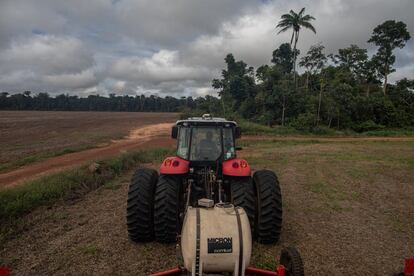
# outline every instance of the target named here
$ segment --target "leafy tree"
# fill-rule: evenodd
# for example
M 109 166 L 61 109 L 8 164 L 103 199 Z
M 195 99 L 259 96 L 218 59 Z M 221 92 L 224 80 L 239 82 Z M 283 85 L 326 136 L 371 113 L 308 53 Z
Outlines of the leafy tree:
M 279 48 L 273 51 L 272 58 L 271 62 L 278 66 L 282 72 L 287 74 L 291 73 L 293 66 L 292 62 L 295 56 L 299 55 L 300 51 L 299 50 L 293 51 L 290 44 L 288 43 L 284 43 L 279 46 Z
M 376 66 L 375 62 L 371 59 L 362 64 L 362 68 L 361 69 L 358 73 L 359 73 L 358 78 L 359 79 L 362 86 L 365 86 L 366 96 L 369 97 L 370 95 L 371 88 L 374 84 L 379 83 L 377 69 L 376 71 Z
M 270 74 L 269 73 L 270 69 L 271 71 L 271 67 L 268 65 L 263 65 L 259 67 L 258 67 L 256 71 L 256 78 L 261 81 L 263 82 L 266 81 Z
M 373 83 L 377 82 L 377 75 L 375 62 L 368 59 L 367 49 L 363 49 L 357 46 L 358 45 L 351 44 L 350 47 L 341 49 L 338 50 L 338 54 L 332 57 L 335 63 L 352 72 L 354 78 L 362 85 L 366 87 L 366 96 L 369 96 L 371 87 Z
M 376 63 L 379 69 L 378 71 L 384 79 L 383 94 L 386 95 L 388 79 L 389 74 L 395 71 L 392 67 L 395 61 L 395 55 L 393 55 L 393 50 L 396 48 L 403 48 L 408 40 L 410 39 L 410 35 L 406 28 L 406 24 L 400 21 L 396 22 L 395 20 L 388 20 L 374 28 L 372 35 L 368 42 L 373 43 L 379 47 L 378 52 L 374 55 L 373 59 Z
M 306 76 L 306 89 L 309 90 L 309 78 L 310 74 L 314 74 L 321 70 L 326 62 L 327 58 L 323 52 L 323 51 L 325 47 L 321 44 L 317 44 L 310 47 L 308 51 L 306 56 L 302 57 L 299 63 L 299 65 L 306 68 L 307 69 Z
M 290 44 L 294 43 L 293 52 L 294 52 L 293 63 L 294 81 L 296 86 L 296 62 L 297 54 L 296 56 L 297 45 L 297 41 L 298 43 L 300 29 L 303 27 L 312 30 L 316 35 L 316 31 L 314 26 L 309 22 L 316 19 L 313 16 L 304 14 L 306 8 L 302 8 L 298 14 L 292 10 L 287 14 L 283 14 L 279 22 L 276 27 L 281 29 L 278 34 L 286 31 L 292 28 L 292 34 Z
M 223 109 L 223 114 L 228 112 L 225 110 L 239 111 L 242 103 L 248 99 L 253 99 L 255 96 L 255 86 L 254 71 L 253 67 L 248 67 L 247 64 L 242 61 L 235 61 L 233 54 L 228 54 L 225 59 L 228 68 L 222 71 L 222 79 L 213 79 L 212 84 L 213 88 L 219 90 L 219 96 L 221 97 Z
M 367 49 L 363 49 L 357 46 L 358 45 L 351 44 L 350 47 L 341 49 L 338 50 L 338 55 L 337 53 L 334 57 L 334 62 L 338 64 L 338 63 L 351 71 L 354 75 L 359 76 L 361 71 L 368 60 L 368 58 Z

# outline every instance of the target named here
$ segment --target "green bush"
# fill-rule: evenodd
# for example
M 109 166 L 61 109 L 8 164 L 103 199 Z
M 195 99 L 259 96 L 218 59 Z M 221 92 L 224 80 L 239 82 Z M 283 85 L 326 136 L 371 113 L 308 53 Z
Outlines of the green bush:
M 334 135 L 337 133 L 334 130 L 326 126 L 320 125 L 319 126 L 313 127 L 311 131 L 312 134 L 323 135 Z
M 289 125 L 290 126 L 298 130 L 309 132 L 315 123 L 315 115 L 313 114 L 308 113 L 304 113 L 302 114 L 301 114 L 296 118 L 291 121 Z
M 238 123 L 239 125 L 242 129 L 242 134 L 255 135 L 289 135 L 300 134 L 300 131 L 298 131 L 291 127 L 280 127 L 282 126 L 275 127 L 271 127 L 248 121 L 244 120 L 239 120 Z
M 372 121 L 373 120 L 368 120 L 354 127 L 354 130 L 358 132 L 372 131 L 376 130 L 380 130 L 385 129 L 385 126 L 380 124 L 378 124 Z

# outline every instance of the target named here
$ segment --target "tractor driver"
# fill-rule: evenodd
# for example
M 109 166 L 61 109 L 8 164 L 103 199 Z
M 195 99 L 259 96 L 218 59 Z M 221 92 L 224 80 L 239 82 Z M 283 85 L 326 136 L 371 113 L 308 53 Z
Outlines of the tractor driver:
M 200 141 L 199 150 L 199 156 L 203 159 L 213 160 L 217 159 L 219 154 L 217 149 L 217 145 L 213 139 L 213 134 L 211 130 L 206 131 L 206 138 Z

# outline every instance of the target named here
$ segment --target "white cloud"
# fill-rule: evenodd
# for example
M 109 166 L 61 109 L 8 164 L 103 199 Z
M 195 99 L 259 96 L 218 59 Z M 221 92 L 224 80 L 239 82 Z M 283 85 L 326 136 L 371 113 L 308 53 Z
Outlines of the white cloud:
M 139 81 L 158 84 L 167 81 L 201 80 L 206 78 L 206 73 L 208 77 L 208 72 L 202 67 L 190 67 L 180 62 L 177 51 L 161 50 L 155 53 L 150 58 L 130 57 L 120 58 L 110 67 L 110 76 L 117 79 L 133 81 Z

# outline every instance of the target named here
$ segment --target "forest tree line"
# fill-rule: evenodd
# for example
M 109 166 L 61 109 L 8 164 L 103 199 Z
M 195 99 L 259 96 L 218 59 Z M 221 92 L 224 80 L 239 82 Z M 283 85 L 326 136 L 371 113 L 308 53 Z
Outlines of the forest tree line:
M 353 44 L 328 55 L 322 43 L 311 46 L 309 50 L 301 56 L 297 46 L 300 30 L 307 29 L 317 33 L 310 21 L 315 20 L 302 9 L 299 13 L 292 12 L 283 15 L 277 26 L 281 32 L 292 30 L 291 41 L 280 45 L 270 56 L 270 64 L 260 66 L 256 70 L 241 60 L 237 61 L 231 53 L 225 57 L 226 68 L 222 71 L 221 78 L 212 80 L 212 87 L 218 91 L 218 97 L 209 96 L 196 98 L 186 97 L 177 98 L 168 96 L 164 98 L 155 96 L 122 96 L 111 94 L 107 97 L 96 95 L 91 95 L 85 98 L 63 94 L 52 97 L 46 93 L 33 94 L 29 91 L 16 94 L 0 93 L 0 110 L 44 110 L 162 112 L 209 113 L 237 119 L 241 118 L 269 126 L 288 126 L 300 130 L 311 131 L 316 128 L 350 129 L 360 131 L 379 129 L 387 127 L 394 128 L 414 127 L 414 80 L 405 78 L 389 85 L 388 78 L 389 74 L 394 72 L 395 50 L 404 47 L 410 36 L 405 23 L 389 20 L 377 26 L 367 41 L 377 47 L 377 52 L 370 57 L 367 50 Z M 302 74 L 297 71 L 298 66 L 302 68 Z
M 22 93 L 12 94 L 5 92 L 0 92 L 0 110 L 28 110 L 51 111 L 115 111 L 138 112 L 180 112 L 184 110 L 207 110 L 210 101 L 218 101 L 218 99 L 212 96 L 200 97 L 196 98 L 190 97 L 185 97 L 177 98 L 168 96 L 166 97 L 160 97 L 153 95 L 149 96 L 141 95 L 134 96 L 110 94 L 109 97 L 98 95 L 90 95 L 86 97 L 79 97 L 75 95 L 61 94 L 54 97 L 45 92 L 34 94 L 30 91 L 26 91 Z

